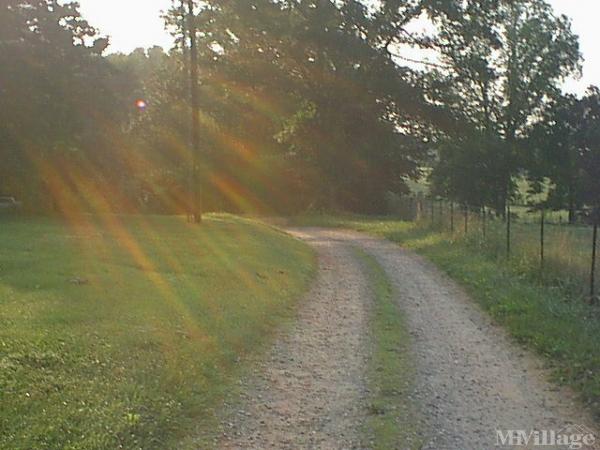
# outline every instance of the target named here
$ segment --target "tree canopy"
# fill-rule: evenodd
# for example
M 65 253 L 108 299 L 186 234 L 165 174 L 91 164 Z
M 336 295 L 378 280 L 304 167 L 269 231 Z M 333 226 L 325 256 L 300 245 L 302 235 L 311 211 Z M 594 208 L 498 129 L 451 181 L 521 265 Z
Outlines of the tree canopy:
M 580 59 L 577 37 L 572 33 L 568 18 L 555 16 L 550 6 L 543 0 L 475 0 L 467 2 L 432 2 L 427 10 L 439 29 L 438 37 L 430 44 L 441 53 L 442 67 L 434 69 L 426 76 L 432 100 L 446 105 L 463 125 L 441 142 L 438 168 L 433 180 L 446 184 L 449 194 L 476 206 L 489 205 L 501 212 L 515 189 L 514 178 L 520 170 L 527 169 L 530 150 L 526 144 L 535 124 L 542 121 L 545 113 L 560 95 L 561 82 L 568 76 L 578 72 Z M 461 191 L 478 191 L 479 199 L 463 198 Z M 451 150 L 459 141 L 463 149 L 457 152 Z M 471 181 L 472 187 L 464 186 Z
M 0 64 L 0 192 L 20 197 L 32 211 L 112 211 L 181 213 L 187 209 L 194 184 L 199 184 L 205 209 L 250 212 L 286 213 L 311 209 L 341 209 L 359 212 L 385 212 L 385 193 L 407 194 L 406 180 L 419 178 L 430 165 L 433 192 L 472 206 L 489 206 L 501 212 L 515 189 L 515 177 L 526 173 L 533 180 L 552 179 L 554 204 L 578 209 L 590 203 L 580 161 L 593 157 L 593 117 L 593 92 L 584 100 L 561 96 L 561 81 L 580 70 L 579 44 L 566 17 L 556 15 L 544 0 L 389 0 L 376 3 L 356 0 L 234 0 L 174 1 L 164 23 L 177 39 L 174 49 L 139 49 L 128 55 L 105 53 L 109 42 L 80 15 L 77 4 L 48 0 L 8 0 L 0 6 L 0 57 L 11 64 Z M 197 73 L 199 148 L 192 146 L 190 123 L 190 29 L 194 32 Z M 403 53 L 407 46 L 434 51 L 439 59 L 416 70 Z M 412 22 L 427 20 L 435 31 L 428 35 L 411 31 Z M 198 181 L 189 175 L 198 160 Z

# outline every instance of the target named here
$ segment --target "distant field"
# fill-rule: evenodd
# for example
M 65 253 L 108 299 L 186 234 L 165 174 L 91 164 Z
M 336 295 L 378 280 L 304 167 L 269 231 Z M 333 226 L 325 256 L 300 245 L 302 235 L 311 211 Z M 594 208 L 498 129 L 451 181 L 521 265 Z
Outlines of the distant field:
M 269 227 L 250 221 L 223 215 L 212 215 L 200 226 L 188 225 L 183 218 L 155 217 L 81 217 L 73 224 L 43 219 L 0 220 L 0 449 L 166 449 L 187 433 L 214 425 L 213 409 L 240 369 L 239 359 L 267 344 L 276 324 L 293 315 L 295 303 L 307 285 L 314 269 L 313 254 L 306 245 Z
M 431 228 L 427 219 L 419 223 L 402 221 L 387 217 L 331 216 L 303 216 L 292 220 L 297 224 L 348 228 L 384 237 L 416 251 L 427 257 L 467 289 L 475 300 L 479 303 L 521 343 L 540 353 L 555 370 L 556 381 L 570 385 L 579 391 L 596 415 L 600 419 L 600 306 L 590 306 L 585 296 L 591 251 L 591 230 L 587 227 L 550 226 L 547 230 L 546 268 L 542 276 L 539 263 L 539 230 L 536 224 L 513 224 L 513 252 L 510 261 L 506 259 L 504 227 L 502 223 L 487 224 L 487 239 L 483 242 L 481 225 L 471 218 L 467 237 L 457 219 L 455 234 Z

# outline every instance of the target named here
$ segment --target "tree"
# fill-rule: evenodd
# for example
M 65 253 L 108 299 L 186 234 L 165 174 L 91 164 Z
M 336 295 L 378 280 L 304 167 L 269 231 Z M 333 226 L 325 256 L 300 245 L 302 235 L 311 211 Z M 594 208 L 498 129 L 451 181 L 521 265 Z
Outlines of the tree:
M 592 303 L 596 302 L 595 276 L 597 252 L 598 229 L 600 225 L 600 89 L 591 86 L 586 95 L 581 101 L 582 123 L 582 129 L 580 142 L 582 183 L 582 200 L 588 208 L 588 218 L 593 227 L 592 256 L 590 283 L 590 299 Z
M 528 145 L 535 150 L 527 167 L 530 180 L 540 187 L 544 185 L 544 180 L 551 182 L 546 205 L 556 210 L 567 209 L 569 213 L 569 223 L 574 223 L 576 219 L 576 212 L 582 208 L 582 185 L 580 161 L 581 155 L 580 148 L 582 128 L 584 126 L 581 101 L 571 95 L 565 95 L 558 98 L 542 122 L 536 125 L 528 140 Z
M 114 139 L 118 139 L 118 133 L 113 133 L 113 124 L 124 115 L 114 94 L 114 73 L 101 55 L 107 45 L 107 40 L 98 36 L 95 31 L 80 15 L 76 4 L 62 3 L 56 0 L 8 0 L 0 5 L 0 59 L 11 63 L 0 65 L 0 161 L 0 189 L 23 198 L 28 209 L 43 209 L 67 207 L 66 200 L 67 192 L 75 193 L 74 179 L 81 176 L 78 172 L 68 170 L 70 163 L 77 162 L 78 167 L 93 166 L 97 169 L 112 162 L 102 150 L 112 147 Z M 103 183 L 100 174 L 107 175 L 110 171 L 94 171 L 88 174 Z
M 384 193 L 389 190 L 399 192 L 405 190 L 403 176 L 416 176 L 423 151 L 420 140 L 407 133 L 407 123 L 423 113 L 419 109 L 424 103 L 418 89 L 411 85 L 410 73 L 396 64 L 382 43 L 385 37 L 380 16 L 370 15 L 365 5 L 359 2 L 307 1 L 281 2 L 267 0 L 251 1 L 203 1 L 204 9 L 196 21 L 198 28 L 198 51 L 202 72 L 202 97 L 223 109 L 235 109 L 240 121 L 230 116 L 224 121 L 218 111 L 203 103 L 203 112 L 214 119 L 215 129 L 203 129 L 204 135 L 227 134 L 229 139 L 253 149 L 255 159 L 267 158 L 285 171 L 282 189 L 305 206 L 345 208 L 360 211 L 382 210 Z M 228 178 L 241 176 L 222 167 Z M 180 16 L 176 9 L 171 14 L 173 24 Z
M 148 50 L 137 49 L 128 55 L 118 54 L 108 56 L 108 60 L 115 66 L 124 82 L 119 94 L 128 104 L 133 105 L 137 99 L 143 99 L 148 106 L 142 110 L 133 110 L 127 120 L 124 147 L 120 152 L 119 159 L 127 165 L 128 176 L 120 186 L 130 200 L 130 207 L 145 212 L 185 214 L 189 207 L 189 169 L 191 165 L 191 154 L 189 146 L 189 123 L 181 118 L 189 116 L 189 86 L 187 76 L 178 55 L 168 54 L 160 47 L 155 47 Z
M 564 16 L 556 17 L 547 3 L 542 0 L 475 0 L 470 2 L 454 1 L 446 2 L 428 1 L 426 7 L 439 32 L 428 44 L 439 51 L 442 68 L 435 69 L 426 77 L 431 101 L 447 105 L 464 124 L 459 134 L 475 132 L 484 141 L 482 145 L 493 149 L 494 180 L 487 178 L 489 174 L 473 172 L 469 176 L 481 178 L 483 183 L 493 183 L 496 197 L 491 205 L 498 211 L 504 211 L 506 202 L 515 189 L 513 178 L 527 159 L 527 152 L 523 142 L 560 92 L 560 83 L 565 77 L 579 69 L 579 54 L 577 38 L 571 31 L 568 19 Z M 492 156 L 491 151 L 470 155 L 473 158 Z M 464 176 L 464 173 L 449 173 L 449 176 Z M 448 139 L 455 139 L 457 134 L 449 134 Z

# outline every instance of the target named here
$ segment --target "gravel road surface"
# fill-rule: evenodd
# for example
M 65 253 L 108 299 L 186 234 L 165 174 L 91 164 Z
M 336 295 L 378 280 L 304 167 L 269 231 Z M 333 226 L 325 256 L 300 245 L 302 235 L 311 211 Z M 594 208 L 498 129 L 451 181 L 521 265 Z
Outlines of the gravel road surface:
M 393 284 L 399 306 L 405 313 L 411 336 L 416 375 L 412 397 L 422 410 L 425 450 L 481 450 L 518 447 L 497 446 L 497 430 L 560 430 L 565 427 L 583 426 L 600 436 L 593 421 L 580 407 L 571 392 L 549 383 L 541 360 L 516 345 L 465 294 L 457 285 L 420 257 L 390 242 L 350 231 L 317 229 L 289 229 L 290 233 L 310 243 L 317 251 L 320 259 L 318 279 L 302 304 L 296 324 L 282 336 L 247 383 L 242 406 L 224 425 L 222 448 L 259 449 L 345 449 L 360 448 L 360 426 L 367 412 L 368 393 L 366 389 L 365 365 L 368 360 L 368 314 L 372 301 L 369 283 L 353 250 L 356 246 L 375 257 Z

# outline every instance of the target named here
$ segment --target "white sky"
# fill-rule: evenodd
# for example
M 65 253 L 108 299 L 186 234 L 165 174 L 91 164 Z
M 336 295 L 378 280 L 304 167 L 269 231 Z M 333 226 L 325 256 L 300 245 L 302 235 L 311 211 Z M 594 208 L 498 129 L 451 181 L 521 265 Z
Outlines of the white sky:
M 168 49 L 172 44 L 172 38 L 164 29 L 164 22 L 162 18 L 162 12 L 168 10 L 171 5 L 171 0 L 78 0 L 83 17 L 89 21 L 91 25 L 99 29 L 101 33 L 110 37 L 111 43 L 109 51 L 128 53 L 139 47 L 148 48 L 158 44 Z
M 111 46 L 109 51 L 115 52 L 119 51 L 127 53 L 138 47 L 148 48 L 154 45 L 160 45 L 166 48 L 171 46 L 172 40 L 170 36 L 164 29 L 164 24 L 160 12 L 169 8 L 172 0 L 80 0 L 82 15 L 103 33 L 111 37 Z M 580 36 L 580 44 L 584 59 L 582 80 L 571 80 L 566 83 L 565 90 L 580 94 L 584 92 L 586 87 L 591 84 L 600 85 L 600 50 L 596 47 L 600 46 L 600 26 L 597 21 L 600 16 L 600 0 L 547 0 L 555 9 L 557 13 L 565 14 L 572 19 L 574 32 Z
M 557 13 L 564 14 L 572 19 L 572 27 L 574 32 L 579 35 L 580 41 L 580 48 L 584 58 L 583 69 L 583 76 L 581 80 L 572 80 L 567 82 L 565 86 L 566 91 L 582 94 L 591 83 L 600 87 L 600 52 L 598 48 L 600 44 L 600 27 L 598 20 L 600 13 L 600 0 L 548 0 Z

